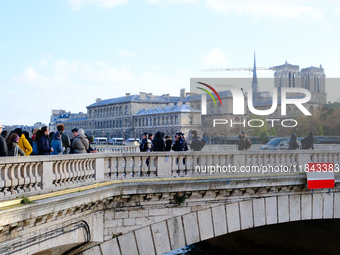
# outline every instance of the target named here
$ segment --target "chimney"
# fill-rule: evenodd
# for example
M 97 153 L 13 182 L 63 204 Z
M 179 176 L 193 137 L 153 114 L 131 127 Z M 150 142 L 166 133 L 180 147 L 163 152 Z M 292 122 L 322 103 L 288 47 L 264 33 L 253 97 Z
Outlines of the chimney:
M 97 98 L 96 100 L 96 104 L 97 103 L 101 101 L 101 98 Z
M 185 89 L 181 89 L 180 92 L 180 100 L 186 99 L 185 98 L 186 94 L 186 90 Z
M 129 98 L 131 94 L 132 93 L 124 93 L 126 94 L 126 98 Z
M 149 98 L 152 99 L 153 97 L 152 93 L 148 93 L 147 96 L 151 97 Z
M 146 93 L 144 92 L 140 92 L 140 100 L 146 100 Z

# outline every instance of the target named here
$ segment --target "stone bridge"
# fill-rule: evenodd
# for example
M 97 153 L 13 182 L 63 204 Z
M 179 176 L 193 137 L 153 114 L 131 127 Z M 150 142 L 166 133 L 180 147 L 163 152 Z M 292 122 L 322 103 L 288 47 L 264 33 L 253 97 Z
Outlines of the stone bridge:
M 337 166 L 340 162 L 340 152 L 335 150 L 315 150 L 311 151 L 259 151 L 243 152 L 235 151 L 225 152 L 213 151 L 209 152 L 155 153 L 112 153 L 60 156 L 0 158 L 0 254 L 141 254 L 162 254 L 181 247 L 237 231 L 266 225 L 305 220 L 340 218 L 340 191 L 339 176 L 336 172 L 336 187 L 331 190 L 315 190 L 312 195 L 306 186 L 306 173 L 298 170 L 308 162 L 334 162 Z M 261 166 L 282 166 L 280 171 L 252 172 L 241 171 L 242 167 Z M 237 171 L 217 172 L 196 172 L 204 166 L 226 166 Z

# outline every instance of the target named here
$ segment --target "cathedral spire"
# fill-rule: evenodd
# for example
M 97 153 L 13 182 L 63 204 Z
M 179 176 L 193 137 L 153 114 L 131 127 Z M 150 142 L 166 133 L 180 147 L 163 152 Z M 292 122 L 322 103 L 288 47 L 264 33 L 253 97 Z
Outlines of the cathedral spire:
M 256 69 L 256 65 L 255 50 L 254 52 L 254 63 L 253 72 L 252 87 L 253 97 L 258 91 L 258 83 Z

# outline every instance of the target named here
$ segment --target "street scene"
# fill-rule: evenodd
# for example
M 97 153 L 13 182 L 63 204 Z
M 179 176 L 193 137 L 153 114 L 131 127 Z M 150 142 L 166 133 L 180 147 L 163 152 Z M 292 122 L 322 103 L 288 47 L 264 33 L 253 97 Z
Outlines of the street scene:
M 158 0 L 73 0 L 51 1 L 34 0 L 27 2 L 0 2 L 0 85 L 1 89 L 0 140 L 0 254 L 27 255 L 184 255 L 307 254 L 339 254 L 340 192 L 340 112 L 338 45 L 339 39 L 340 4 L 334 1 L 300 1 Z

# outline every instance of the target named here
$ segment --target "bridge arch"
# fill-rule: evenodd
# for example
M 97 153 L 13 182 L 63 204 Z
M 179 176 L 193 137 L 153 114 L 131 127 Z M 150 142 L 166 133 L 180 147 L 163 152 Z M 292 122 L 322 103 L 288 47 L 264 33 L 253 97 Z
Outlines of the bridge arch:
M 192 244 L 237 231 L 268 225 L 305 220 L 324 219 L 340 219 L 340 193 L 318 193 L 316 194 L 299 194 L 291 195 L 250 198 L 244 201 L 229 202 L 224 204 L 211 205 L 207 208 L 201 209 L 195 211 L 195 207 L 191 208 L 192 212 L 172 216 L 156 223 L 149 224 L 118 236 L 88 250 L 83 252 L 84 255 L 91 254 L 99 254 L 101 255 L 112 254 L 124 255 L 129 254 L 161 254 Z

